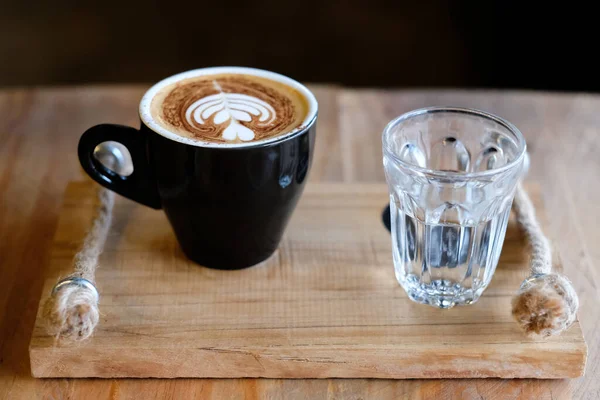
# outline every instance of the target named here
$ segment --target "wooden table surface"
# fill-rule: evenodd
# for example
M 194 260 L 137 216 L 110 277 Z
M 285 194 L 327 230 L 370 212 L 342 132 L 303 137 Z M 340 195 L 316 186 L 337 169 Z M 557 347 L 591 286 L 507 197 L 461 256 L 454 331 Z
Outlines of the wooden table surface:
M 77 138 L 89 126 L 105 121 L 138 126 L 137 104 L 146 86 L 99 86 L 95 87 L 51 88 L 0 91 L 0 397 L 14 399 L 52 398 L 103 399 L 257 398 L 293 399 L 349 398 L 356 399 L 403 398 L 478 398 L 493 399 L 534 398 L 538 399 L 595 398 L 600 397 L 600 311 L 600 270 L 596 267 L 600 258 L 600 228 L 598 224 L 600 197 L 600 95 L 489 91 L 403 91 L 355 90 L 329 86 L 312 86 L 320 104 L 316 152 L 310 179 L 314 181 L 384 182 L 381 160 L 381 132 L 388 120 L 414 108 L 432 105 L 455 105 L 475 107 L 499 114 L 517 125 L 527 138 L 532 164 L 528 178 L 541 184 L 546 207 L 550 215 L 547 233 L 558 246 L 567 272 L 580 294 L 580 319 L 589 348 L 586 376 L 580 379 L 552 381 L 524 380 L 274 380 L 252 379 L 226 380 L 142 380 L 136 379 L 114 380 L 33 379 L 29 372 L 28 346 L 42 285 L 41 274 L 46 265 L 63 192 L 68 181 L 84 179 L 76 155 Z

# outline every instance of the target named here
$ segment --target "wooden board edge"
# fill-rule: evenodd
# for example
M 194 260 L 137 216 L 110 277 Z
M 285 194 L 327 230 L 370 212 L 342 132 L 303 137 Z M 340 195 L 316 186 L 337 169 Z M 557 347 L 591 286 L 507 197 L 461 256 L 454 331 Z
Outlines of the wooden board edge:
M 287 357 L 275 357 L 256 349 L 242 349 L 238 350 L 210 348 L 184 349 L 149 349 L 127 354 L 120 349 L 108 349 L 97 351 L 90 357 L 82 359 L 78 348 L 31 349 L 32 375 L 38 378 L 193 378 L 278 378 L 282 379 L 299 378 L 365 378 L 388 379 L 512 378 L 558 379 L 583 377 L 586 353 L 582 345 L 569 348 L 560 348 L 544 351 L 548 360 L 562 359 L 562 363 L 551 362 L 533 365 L 529 361 L 530 357 L 540 349 L 531 348 L 526 351 L 515 350 L 501 355 L 502 359 L 486 360 L 486 356 L 475 352 L 468 354 L 469 362 L 461 366 L 452 361 L 451 352 L 439 355 L 436 348 L 415 356 L 411 351 L 391 356 L 386 349 L 370 349 L 354 350 L 344 359 L 331 359 L 331 351 L 320 349 L 302 353 L 290 348 Z M 213 363 L 218 357 L 218 367 Z M 143 356 L 150 351 L 150 357 Z M 148 361 L 158 359 L 162 362 Z M 94 360 L 100 361 L 97 366 Z M 178 357 L 173 357 L 175 351 Z

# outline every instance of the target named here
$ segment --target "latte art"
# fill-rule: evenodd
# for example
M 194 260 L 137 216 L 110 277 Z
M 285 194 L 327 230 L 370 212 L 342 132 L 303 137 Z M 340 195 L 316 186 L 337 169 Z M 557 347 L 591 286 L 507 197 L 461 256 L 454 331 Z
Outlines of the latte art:
M 303 96 L 292 88 L 277 82 L 265 78 L 246 75 L 222 74 L 188 79 L 166 88 L 153 99 L 153 108 L 158 120 L 179 134 L 204 141 L 225 143 L 248 142 L 273 137 L 290 131 L 299 126 L 307 113 L 307 103 Z
M 212 116 L 212 123 L 219 125 L 225 123 L 229 125 L 223 130 L 222 137 L 227 140 L 234 140 L 238 138 L 243 141 L 249 141 L 255 138 L 254 131 L 240 124 L 239 121 L 252 122 L 254 117 L 258 119 L 258 124 L 266 126 L 273 122 L 276 117 L 275 109 L 268 103 L 260 99 L 245 94 L 229 93 L 224 93 L 217 81 L 213 81 L 213 84 L 220 93 L 203 98 L 191 104 L 186 111 L 186 120 L 191 127 L 197 124 L 203 125 L 209 122 Z

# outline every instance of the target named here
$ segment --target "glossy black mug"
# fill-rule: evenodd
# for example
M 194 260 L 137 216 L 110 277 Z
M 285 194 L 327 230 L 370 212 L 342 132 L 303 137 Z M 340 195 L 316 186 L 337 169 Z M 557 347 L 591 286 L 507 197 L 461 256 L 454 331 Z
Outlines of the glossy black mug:
M 140 104 L 141 129 L 117 125 L 105 124 L 92 127 L 80 137 L 78 154 L 82 166 L 92 179 L 114 192 L 147 206 L 164 210 L 185 255 L 198 264 L 215 269 L 240 269 L 254 265 L 268 258 L 277 248 L 294 209 L 302 193 L 312 161 L 315 138 L 318 104 L 313 94 L 301 84 L 282 75 L 257 69 L 233 67 L 217 67 L 190 71 L 170 77 L 158 83 L 146 92 Z M 153 120 L 149 109 L 152 98 L 163 87 L 179 80 L 200 75 L 218 74 L 237 73 L 260 76 L 281 82 L 296 89 L 305 96 L 309 105 L 308 115 L 299 128 L 275 137 L 248 143 L 222 144 L 197 141 L 185 138 L 167 130 Z M 95 154 L 104 144 L 117 142 L 128 149 L 134 171 L 127 176 L 121 175 L 106 167 Z

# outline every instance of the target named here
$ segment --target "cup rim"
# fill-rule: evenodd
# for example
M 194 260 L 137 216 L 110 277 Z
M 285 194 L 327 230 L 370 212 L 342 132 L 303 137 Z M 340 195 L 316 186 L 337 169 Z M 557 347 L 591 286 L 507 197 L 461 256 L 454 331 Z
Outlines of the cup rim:
M 457 180 L 463 180 L 494 176 L 506 171 L 512 169 L 521 164 L 525 156 L 527 149 L 526 141 L 522 133 L 515 125 L 503 118 L 488 112 L 474 108 L 447 106 L 435 106 L 416 109 L 398 116 L 389 122 L 384 129 L 382 138 L 384 153 L 391 157 L 399 164 L 403 167 L 409 170 L 437 178 Z M 399 158 L 391 148 L 389 137 L 392 129 L 400 123 L 421 115 L 441 112 L 473 115 L 491 120 L 501 125 L 512 133 L 517 139 L 519 148 L 519 152 L 513 160 L 501 167 L 488 170 L 473 172 L 468 172 L 446 171 L 432 169 L 408 163 Z
M 270 71 L 249 67 L 219 66 L 189 70 L 168 77 L 156 83 L 145 92 L 140 102 L 138 111 L 141 121 L 151 130 L 168 139 L 193 146 L 207 148 L 235 149 L 261 147 L 290 139 L 308 130 L 316 120 L 318 112 L 318 103 L 313 93 L 305 86 L 299 82 L 284 75 Z M 309 105 L 307 115 L 299 126 L 284 134 L 265 139 L 243 143 L 217 143 L 184 137 L 172 132 L 161 125 L 153 118 L 150 110 L 152 100 L 161 89 L 180 80 L 206 75 L 219 74 L 225 73 L 249 75 L 266 78 L 292 87 L 300 92 L 306 99 Z

